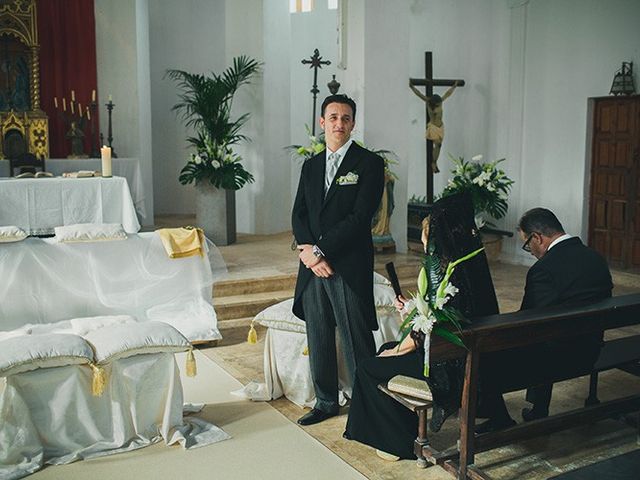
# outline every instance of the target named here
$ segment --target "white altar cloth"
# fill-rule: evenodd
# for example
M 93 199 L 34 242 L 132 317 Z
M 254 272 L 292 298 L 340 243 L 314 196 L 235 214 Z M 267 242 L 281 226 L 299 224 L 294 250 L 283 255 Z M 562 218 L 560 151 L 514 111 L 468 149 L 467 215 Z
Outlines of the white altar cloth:
M 144 202 L 145 198 L 140 165 L 138 158 L 112 158 L 112 175 L 126 178 L 137 213 L 143 218 L 146 218 L 146 210 Z M 101 159 L 97 158 L 77 159 L 55 158 L 45 160 L 45 170 L 56 176 L 60 176 L 64 173 L 82 170 L 102 171 Z M 0 177 L 10 177 L 9 160 L 0 160 Z
M 101 178 L 65 178 L 56 177 L 52 178 L 17 179 L 11 178 L 0 178 L 0 225 L 16 225 L 31 235 L 52 234 L 55 227 L 80 223 L 121 223 L 127 233 L 137 233 L 140 228 L 127 182 L 123 177 Z
M 0 244 L 0 331 L 8 331 L 40 324 L 48 324 L 80 317 L 124 314 L 133 316 L 139 321 L 161 321 L 172 325 L 190 341 L 208 341 L 222 338 L 217 327 L 217 318 L 212 305 L 212 288 L 214 277 L 208 255 L 174 259 L 168 257 L 157 234 L 150 232 L 130 236 L 124 240 L 85 243 L 58 243 L 55 238 L 28 238 L 22 242 Z M 207 249 L 216 266 L 224 265 L 217 250 L 212 243 Z
M 199 447 L 229 438 L 228 434 L 214 425 L 193 417 L 183 418 L 183 392 L 178 369 L 172 353 L 159 353 L 135 356 L 115 361 L 106 366 L 109 382 L 104 394 L 99 397 L 91 395 L 92 373 L 88 365 L 40 369 L 7 377 L 4 391 L 0 393 L 0 478 L 4 480 L 18 479 L 37 471 L 47 464 L 62 464 L 136 449 L 163 440 L 168 446 L 179 442 L 184 448 Z

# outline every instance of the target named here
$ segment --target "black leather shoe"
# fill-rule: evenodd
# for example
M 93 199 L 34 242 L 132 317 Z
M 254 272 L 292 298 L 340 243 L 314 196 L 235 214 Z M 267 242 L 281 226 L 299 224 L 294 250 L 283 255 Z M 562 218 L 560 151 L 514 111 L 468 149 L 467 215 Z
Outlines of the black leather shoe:
M 431 432 L 438 432 L 447 418 L 457 412 L 457 410 L 447 410 L 440 406 L 436 405 L 435 404 L 432 410 L 432 415 L 428 425 Z
M 327 419 L 337 415 L 337 413 L 330 413 L 326 412 L 313 408 L 312 410 L 297 420 L 297 423 L 304 426 L 319 423 Z
M 488 433 L 494 432 L 508 428 L 517 424 L 515 421 L 509 417 L 497 419 L 492 418 L 476 426 L 475 430 L 476 434 L 480 435 Z
M 536 410 L 534 406 L 533 408 L 523 408 L 521 413 L 523 420 L 527 422 L 539 419 L 548 417 L 548 411 L 542 411 Z

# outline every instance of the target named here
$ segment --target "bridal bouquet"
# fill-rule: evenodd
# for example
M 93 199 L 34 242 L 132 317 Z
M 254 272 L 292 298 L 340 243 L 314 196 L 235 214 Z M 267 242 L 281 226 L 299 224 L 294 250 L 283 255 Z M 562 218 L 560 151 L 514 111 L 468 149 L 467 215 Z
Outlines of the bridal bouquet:
M 413 331 L 419 331 L 425 335 L 424 344 L 424 376 L 429 377 L 429 360 L 430 338 L 432 333 L 440 336 L 456 345 L 465 347 L 460 337 L 461 329 L 461 323 L 465 321 L 463 315 L 454 307 L 447 304 L 459 291 L 450 281 L 456 266 L 474 257 L 485 248 L 480 248 L 448 264 L 445 270 L 441 267 L 440 258 L 436 255 L 434 246 L 430 245 L 418 277 L 418 291 L 407 304 L 408 314 L 401 326 L 401 342 Z

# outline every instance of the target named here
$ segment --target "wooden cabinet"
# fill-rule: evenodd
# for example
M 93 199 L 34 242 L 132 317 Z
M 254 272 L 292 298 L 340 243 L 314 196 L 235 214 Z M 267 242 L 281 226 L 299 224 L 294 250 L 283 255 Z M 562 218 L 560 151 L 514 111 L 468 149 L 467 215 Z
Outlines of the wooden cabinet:
M 589 237 L 589 245 L 605 256 L 613 268 L 640 270 L 640 96 L 610 97 L 589 99 L 589 136 L 591 148 L 586 152 L 590 158 Z

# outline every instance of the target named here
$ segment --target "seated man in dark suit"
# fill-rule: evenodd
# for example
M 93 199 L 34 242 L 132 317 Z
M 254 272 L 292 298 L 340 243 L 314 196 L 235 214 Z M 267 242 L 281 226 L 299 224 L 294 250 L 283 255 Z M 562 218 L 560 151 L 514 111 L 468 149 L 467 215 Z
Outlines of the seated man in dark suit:
M 612 280 L 606 260 L 599 254 L 583 244 L 579 238 L 566 234 L 560 222 L 552 212 L 543 208 L 535 208 L 526 212 L 519 221 L 518 229 L 523 242 L 523 249 L 539 259 L 528 271 L 521 310 L 551 306 L 600 301 L 611 296 Z M 507 427 L 514 424 L 506 409 L 501 392 L 517 390 L 519 385 L 539 385 L 527 390 L 527 400 L 533 403 L 533 407 L 522 411 L 523 419 L 527 421 L 548 416 L 553 384 L 540 385 L 540 381 L 551 369 L 555 372 L 588 372 L 597 358 L 602 342 L 602 333 L 595 335 L 579 335 L 563 340 L 487 355 L 481 359 L 481 402 L 478 414 L 489 417 L 488 421 L 478 426 L 476 432 L 483 433 Z

